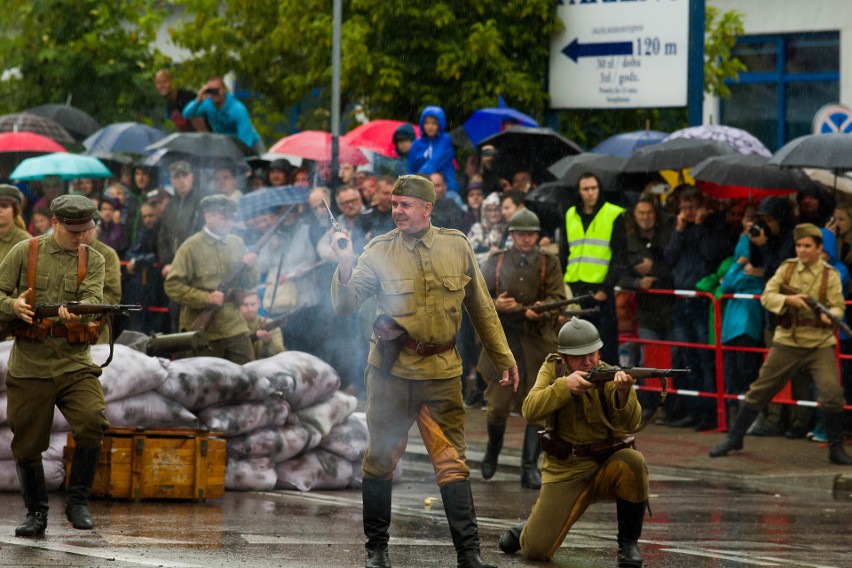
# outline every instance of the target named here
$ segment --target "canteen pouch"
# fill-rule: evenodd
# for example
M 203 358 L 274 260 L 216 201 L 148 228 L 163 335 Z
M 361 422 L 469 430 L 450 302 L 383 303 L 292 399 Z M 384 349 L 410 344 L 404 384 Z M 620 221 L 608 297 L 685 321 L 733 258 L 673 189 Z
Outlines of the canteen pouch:
M 373 333 L 376 338 L 378 347 L 381 355 L 381 370 L 387 373 L 389 373 L 405 341 L 408 337 L 407 331 L 388 315 L 383 314 L 378 316 L 373 325 Z

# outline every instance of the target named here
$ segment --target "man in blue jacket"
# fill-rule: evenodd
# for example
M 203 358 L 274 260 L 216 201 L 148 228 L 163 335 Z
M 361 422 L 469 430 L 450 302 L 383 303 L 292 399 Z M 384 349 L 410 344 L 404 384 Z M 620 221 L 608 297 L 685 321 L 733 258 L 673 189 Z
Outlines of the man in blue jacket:
M 205 118 L 214 132 L 234 136 L 251 148 L 259 155 L 265 152 L 265 148 L 257 132 L 252 124 L 248 111 L 244 104 L 229 92 L 221 77 L 215 76 L 210 78 L 198 92 L 196 99 L 188 103 L 183 109 L 182 114 L 184 118 L 189 119 Z M 193 125 L 200 130 L 198 121 L 193 120 Z
M 408 174 L 423 174 L 427 177 L 435 172 L 440 172 L 444 177 L 447 183 L 447 196 L 461 205 L 455 173 L 456 168 L 454 163 L 455 155 L 450 135 L 445 133 L 446 123 L 444 110 L 437 106 L 428 106 L 421 112 L 420 123 L 421 136 L 412 143 L 408 156 Z

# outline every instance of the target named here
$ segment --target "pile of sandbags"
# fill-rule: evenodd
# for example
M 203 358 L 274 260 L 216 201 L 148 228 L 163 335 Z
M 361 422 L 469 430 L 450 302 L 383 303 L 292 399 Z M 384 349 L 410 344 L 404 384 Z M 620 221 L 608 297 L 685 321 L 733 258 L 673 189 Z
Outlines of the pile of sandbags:
M 301 352 L 286 352 L 241 366 L 219 358 L 197 357 L 173 361 L 149 356 L 124 345 L 116 344 L 113 360 L 100 377 L 107 406 L 106 414 L 112 426 L 155 428 L 192 427 L 222 432 L 227 441 L 229 459 L 226 476 L 226 488 L 234 490 L 266 490 L 281 488 L 305 490 L 342 488 L 360 485 L 360 463 L 367 446 L 366 420 L 363 414 L 354 414 L 358 399 L 339 390 L 340 378 L 332 367 L 317 357 Z M 5 391 L 6 363 L 11 342 L 2 342 L 0 349 L 0 490 L 17 490 L 18 484 L 10 447 L 11 433 L 7 425 Z M 55 412 L 50 450 L 44 454 L 46 476 L 52 489 L 60 487 L 64 474 L 62 451 L 70 428 L 60 412 Z M 97 345 L 91 349 L 95 363 L 106 361 L 109 346 Z

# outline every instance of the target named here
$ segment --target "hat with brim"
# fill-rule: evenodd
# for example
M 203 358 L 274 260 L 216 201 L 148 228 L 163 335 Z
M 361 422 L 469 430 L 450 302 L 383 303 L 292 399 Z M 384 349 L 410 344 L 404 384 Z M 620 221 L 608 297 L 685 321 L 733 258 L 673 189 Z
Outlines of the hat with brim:
M 14 186 L 6 184 L 0 184 L 0 202 L 21 204 L 23 200 L 23 194 Z
M 819 227 L 810 223 L 802 223 L 794 227 L 794 240 L 798 240 L 807 237 L 811 237 L 822 241 L 823 235 Z
M 94 217 L 97 213 L 97 208 L 93 201 L 82 195 L 67 194 L 56 197 L 51 203 L 50 208 L 58 222 L 62 224 L 69 232 L 85 232 L 95 227 Z

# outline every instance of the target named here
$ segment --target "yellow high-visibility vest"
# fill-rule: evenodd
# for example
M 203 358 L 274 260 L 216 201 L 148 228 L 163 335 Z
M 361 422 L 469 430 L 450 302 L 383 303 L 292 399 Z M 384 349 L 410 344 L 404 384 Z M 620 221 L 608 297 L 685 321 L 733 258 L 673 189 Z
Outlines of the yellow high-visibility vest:
M 564 281 L 570 283 L 580 281 L 590 283 L 602 283 L 606 277 L 612 255 L 610 244 L 614 220 L 623 213 L 624 209 L 610 203 L 606 202 L 597 213 L 588 227 L 588 231 L 584 231 L 582 220 L 575 207 L 571 207 L 566 214 L 566 232 L 569 249 L 569 254 L 564 277 Z

